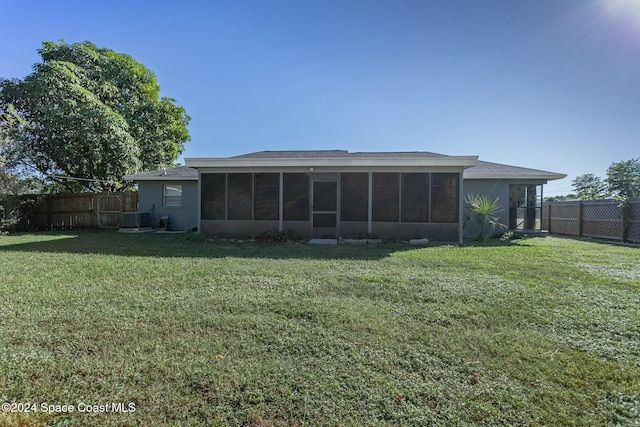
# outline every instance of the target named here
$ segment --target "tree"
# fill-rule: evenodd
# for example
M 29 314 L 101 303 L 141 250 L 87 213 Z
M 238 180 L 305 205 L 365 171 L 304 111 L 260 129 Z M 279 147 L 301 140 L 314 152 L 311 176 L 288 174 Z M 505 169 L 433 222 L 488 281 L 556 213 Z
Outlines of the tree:
M 572 186 L 577 193 L 578 197 L 582 199 L 589 200 L 603 199 L 607 197 L 608 193 L 607 184 L 601 178 L 590 173 L 577 176 L 572 182 Z
M 74 189 L 95 190 L 111 190 L 125 187 L 123 175 L 172 165 L 183 150 L 184 143 L 190 139 L 187 126 L 190 119 L 183 107 L 177 106 L 174 99 L 159 96 L 160 88 L 153 73 L 128 55 L 97 47 L 89 42 L 72 44 L 45 42 L 39 52 L 43 62 L 35 64 L 33 73 L 22 79 L 0 80 L 0 114 L 9 130 L 11 144 L 9 151 L 21 160 L 21 165 Z M 10 115 L 16 122 L 10 125 L 5 121 Z M 75 181 L 62 180 L 59 176 L 74 177 Z
M 479 195 L 469 194 L 465 199 L 469 213 L 470 211 L 469 219 L 474 225 L 477 233 L 476 240 L 481 241 L 485 241 L 485 230 L 488 226 L 492 230 L 499 228 L 506 228 L 506 225 L 500 223 L 497 214 L 502 211 L 499 200 L 499 198 L 492 199 L 485 195 Z
M 10 116 L 7 116 L 5 120 L 0 120 L 0 196 L 10 193 L 9 189 L 10 183 L 13 179 L 9 172 L 9 166 L 7 160 L 7 152 L 10 144 L 9 133 L 9 126 L 13 121 Z M 1 213 L 1 206 L 0 208 L 0 215 Z
M 640 159 L 631 159 L 631 160 L 614 163 L 607 169 L 607 182 L 610 190 L 618 199 L 626 200 L 640 197 Z

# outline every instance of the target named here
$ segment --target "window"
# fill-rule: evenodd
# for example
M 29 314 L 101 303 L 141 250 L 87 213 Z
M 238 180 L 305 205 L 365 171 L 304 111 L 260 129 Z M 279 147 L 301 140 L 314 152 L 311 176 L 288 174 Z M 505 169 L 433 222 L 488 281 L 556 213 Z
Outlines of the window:
M 368 173 L 343 173 L 341 176 L 341 221 L 368 221 Z
M 201 196 L 202 210 L 201 215 L 203 220 L 225 220 L 225 204 L 226 190 L 226 176 L 222 173 L 214 173 L 212 174 L 201 174 Z
M 372 202 L 373 208 L 372 216 L 373 221 L 382 222 L 397 222 L 399 219 L 399 173 L 373 173 L 373 198 Z
M 228 220 L 252 220 L 252 175 L 248 173 L 232 173 L 228 175 Z
M 459 179 L 459 174 L 453 173 L 434 173 L 432 176 L 432 185 L 431 222 L 438 223 L 453 223 L 458 222 L 458 209 L 459 199 L 458 195 Z
M 309 175 L 305 173 L 285 173 L 283 177 L 284 182 L 283 199 L 283 220 L 298 221 L 309 221 Z
M 254 220 L 279 220 L 279 175 L 276 173 L 256 173 L 254 177 Z
M 167 185 L 163 185 L 163 206 L 174 207 L 180 207 L 182 204 L 182 185 L 176 184 L 171 184 Z
M 426 173 L 403 173 L 401 177 L 401 218 L 402 222 L 428 222 L 429 204 L 429 175 Z

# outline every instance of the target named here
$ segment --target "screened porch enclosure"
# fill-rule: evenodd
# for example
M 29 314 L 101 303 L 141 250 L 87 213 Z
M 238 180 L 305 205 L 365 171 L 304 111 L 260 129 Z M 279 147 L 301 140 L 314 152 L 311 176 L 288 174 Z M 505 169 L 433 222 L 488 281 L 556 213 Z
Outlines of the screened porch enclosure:
M 509 186 L 509 229 L 514 230 L 541 230 L 542 222 L 542 185 L 524 184 L 513 184 Z
M 294 232 L 306 237 L 356 237 L 366 234 L 375 234 L 382 237 L 397 238 L 437 236 L 437 240 L 457 240 L 459 217 L 460 173 L 430 172 L 367 172 L 310 173 L 288 172 L 258 173 L 203 173 L 200 178 L 201 210 L 201 220 L 205 222 L 224 221 L 224 224 L 209 224 L 219 234 L 243 234 L 242 232 L 253 234 L 273 228 Z

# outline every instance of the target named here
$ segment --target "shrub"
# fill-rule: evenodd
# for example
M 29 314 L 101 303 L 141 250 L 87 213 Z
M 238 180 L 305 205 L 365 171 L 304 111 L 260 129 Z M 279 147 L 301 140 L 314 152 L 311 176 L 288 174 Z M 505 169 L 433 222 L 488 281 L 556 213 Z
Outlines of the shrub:
M 256 238 L 257 241 L 266 242 L 290 242 L 299 241 L 300 239 L 299 237 L 286 231 L 280 231 L 274 228 L 266 231 L 261 235 Z
M 476 231 L 476 241 L 483 241 L 486 239 L 485 234 L 485 229 L 487 226 L 493 231 L 497 228 L 507 228 L 504 224 L 500 223 L 496 214 L 502 211 L 501 206 L 499 202 L 499 198 L 492 199 L 485 195 L 474 195 L 470 194 L 465 198 L 466 208 L 468 212 L 467 220 L 471 222 L 474 226 Z
M 201 242 L 206 241 L 207 237 L 208 236 L 204 233 L 198 232 L 190 232 L 186 234 L 186 238 L 187 240 Z

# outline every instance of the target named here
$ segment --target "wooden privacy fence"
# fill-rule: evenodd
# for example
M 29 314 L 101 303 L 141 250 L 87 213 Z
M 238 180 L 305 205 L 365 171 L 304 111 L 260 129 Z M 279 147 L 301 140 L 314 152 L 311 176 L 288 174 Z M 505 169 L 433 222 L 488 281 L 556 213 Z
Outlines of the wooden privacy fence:
M 137 193 L 131 192 L 105 192 L 95 193 L 9 196 L 0 202 L 4 208 L 3 216 L 7 217 L 11 211 L 21 216 L 16 228 L 23 230 L 37 230 L 92 228 L 116 228 L 120 226 L 122 212 L 135 212 L 137 208 Z
M 551 233 L 569 235 L 579 237 L 589 237 L 633 242 L 640 243 L 640 198 L 629 201 L 629 208 L 627 217 L 623 218 L 620 202 L 613 200 L 576 201 L 560 202 L 548 202 L 544 204 L 543 211 L 542 228 L 547 230 Z

